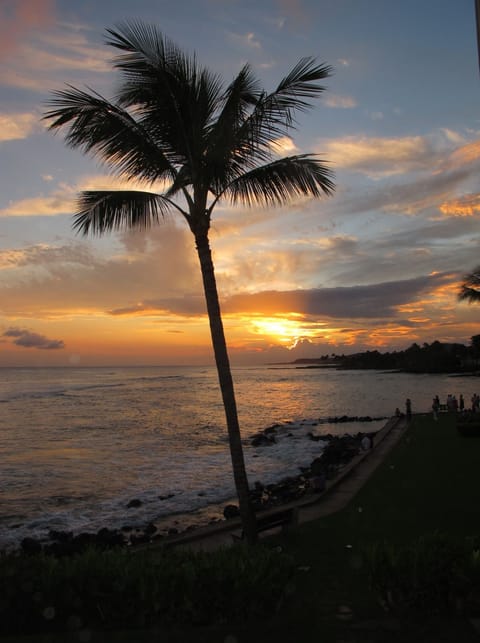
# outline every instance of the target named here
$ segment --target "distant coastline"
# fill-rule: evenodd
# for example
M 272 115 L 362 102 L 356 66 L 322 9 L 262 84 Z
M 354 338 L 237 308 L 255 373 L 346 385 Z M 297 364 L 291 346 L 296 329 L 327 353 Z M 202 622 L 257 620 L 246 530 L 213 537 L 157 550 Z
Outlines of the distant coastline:
M 424 343 L 422 347 L 415 343 L 405 350 L 382 353 L 376 350 L 363 352 L 347 355 L 325 355 L 314 358 L 301 358 L 282 364 L 302 369 L 332 368 L 346 370 L 382 370 L 391 372 L 429 374 L 456 374 L 480 376 L 480 334 L 471 338 L 471 345 L 467 346 L 463 344 L 434 342 L 430 344 Z

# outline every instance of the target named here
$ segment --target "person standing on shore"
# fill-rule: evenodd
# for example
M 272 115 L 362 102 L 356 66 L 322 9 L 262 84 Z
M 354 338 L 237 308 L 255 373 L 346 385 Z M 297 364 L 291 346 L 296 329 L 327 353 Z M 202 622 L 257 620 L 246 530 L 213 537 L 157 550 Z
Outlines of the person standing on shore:
M 412 415 L 411 405 L 411 401 L 410 398 L 407 398 L 406 401 L 406 414 L 407 420 L 410 420 Z

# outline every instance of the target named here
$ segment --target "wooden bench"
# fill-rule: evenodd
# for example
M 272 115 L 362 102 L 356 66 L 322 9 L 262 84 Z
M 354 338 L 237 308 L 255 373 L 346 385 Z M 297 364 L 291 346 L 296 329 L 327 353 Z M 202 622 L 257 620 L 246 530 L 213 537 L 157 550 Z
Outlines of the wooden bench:
M 257 533 L 259 533 L 271 530 L 277 527 L 281 527 L 282 531 L 286 531 L 290 526 L 298 524 L 298 507 L 281 508 L 277 510 L 269 510 L 264 513 L 257 514 L 256 519 Z M 240 535 L 232 534 L 234 540 L 244 540 L 244 533 L 243 529 Z

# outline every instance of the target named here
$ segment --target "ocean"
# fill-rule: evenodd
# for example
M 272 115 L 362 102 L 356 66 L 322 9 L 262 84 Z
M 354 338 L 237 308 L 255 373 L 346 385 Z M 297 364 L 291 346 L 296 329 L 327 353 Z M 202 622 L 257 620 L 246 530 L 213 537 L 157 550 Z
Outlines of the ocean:
M 50 530 L 96 531 L 102 527 L 142 527 L 153 522 L 161 532 L 222 517 L 222 507 L 235 497 L 223 410 L 215 367 L 44 368 L 0 368 L 0 550 L 15 547 L 26 535 L 44 539 Z M 233 368 L 233 373 L 249 483 L 270 483 L 298 473 L 322 452 L 324 442 L 309 440 L 308 435 L 355 433 L 380 429 L 399 407 L 404 412 L 406 397 L 412 398 L 413 413 L 430 411 L 434 394 L 444 402 L 448 394 L 464 395 L 467 406 L 480 384 L 475 376 L 413 375 L 402 373 L 303 368 L 267 366 Z M 280 424 L 276 445 L 252 447 L 251 436 L 273 424 Z M 345 415 L 381 418 L 370 422 L 328 423 L 328 418 Z

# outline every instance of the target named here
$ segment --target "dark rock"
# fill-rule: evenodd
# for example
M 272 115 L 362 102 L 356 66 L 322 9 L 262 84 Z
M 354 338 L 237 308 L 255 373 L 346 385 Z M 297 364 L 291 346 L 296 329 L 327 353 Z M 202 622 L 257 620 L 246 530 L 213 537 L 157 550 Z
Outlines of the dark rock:
M 77 547 L 81 550 L 86 548 L 95 544 L 96 540 L 96 535 L 92 533 L 86 532 L 82 532 L 75 536 L 74 541 Z
M 272 445 L 276 443 L 276 439 L 275 439 L 274 435 L 262 433 L 255 434 L 251 439 L 251 445 L 255 447 L 258 446 L 268 445 Z
M 168 529 L 168 535 L 175 535 L 179 533 L 177 528 L 173 527 L 172 527 Z
M 63 543 L 69 541 L 73 540 L 73 532 L 60 531 L 56 530 L 50 530 L 48 534 L 48 536 L 49 540 L 56 541 Z
M 24 537 L 21 542 L 21 547 L 24 553 L 28 555 L 31 555 L 39 553 L 42 551 L 42 546 L 41 542 L 37 539 L 32 537 Z
M 274 425 L 273 425 L 264 429 L 263 432 L 264 433 L 267 435 L 271 434 L 276 432 L 280 425 L 276 424 Z
M 171 493 L 166 495 L 161 495 L 157 497 L 161 500 L 166 500 L 171 498 L 174 497 L 175 494 Z
M 152 523 L 149 523 L 145 528 L 145 533 L 149 535 L 153 535 L 157 531 L 157 527 Z
M 223 511 L 224 518 L 228 520 L 231 519 L 238 517 L 240 513 L 238 506 L 231 504 L 227 505 L 226 505 Z
M 326 473 L 324 470 L 321 475 L 313 476 L 311 479 L 311 487 L 315 492 L 319 493 L 325 490 L 326 486 L 326 479 L 327 481 Z
M 152 541 L 156 541 L 161 540 L 164 538 L 164 535 L 159 533 L 157 533 L 152 537 Z
M 125 540 L 123 534 L 116 530 L 111 530 L 105 527 L 97 531 L 96 538 L 96 542 L 99 546 L 108 547 L 106 548 L 113 547 L 125 544 Z
M 147 534 L 143 533 L 132 533 L 129 538 L 129 541 L 132 546 L 149 543 L 150 542 L 150 538 Z
M 312 476 L 318 476 L 322 475 L 325 471 L 325 466 L 323 460 L 322 462 L 322 457 L 318 457 L 313 460 L 310 466 L 310 471 Z
M 127 503 L 127 508 L 134 508 L 139 507 L 142 505 L 142 501 L 139 499 L 133 499 Z

